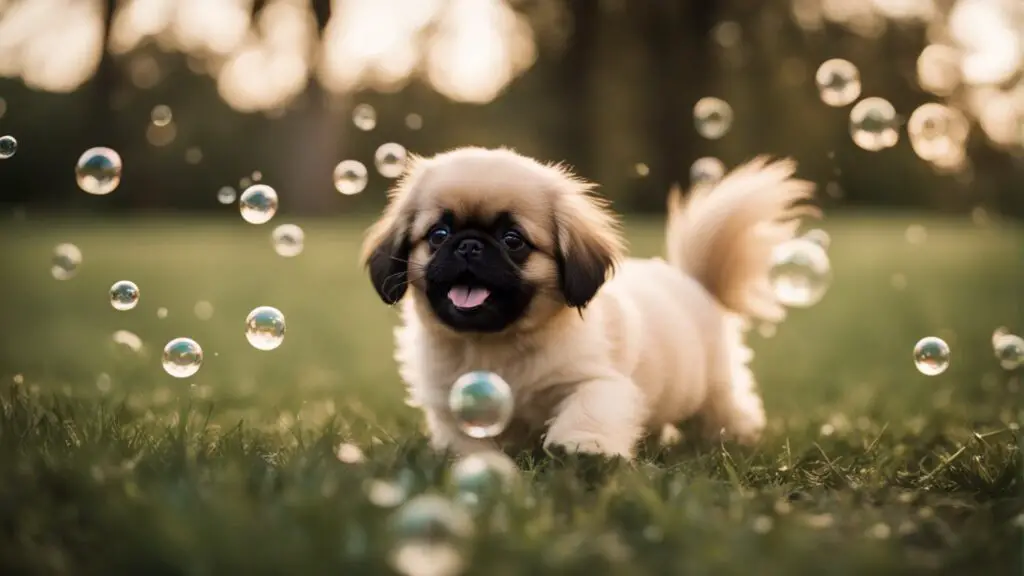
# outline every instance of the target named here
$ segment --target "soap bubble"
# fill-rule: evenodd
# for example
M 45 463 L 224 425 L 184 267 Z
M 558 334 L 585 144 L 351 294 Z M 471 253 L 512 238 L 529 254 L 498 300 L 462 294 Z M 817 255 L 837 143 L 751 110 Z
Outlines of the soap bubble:
M 58 280 L 67 280 L 73 277 L 76 273 L 82 261 L 82 254 L 78 247 L 69 243 L 62 243 L 55 248 L 52 260 L 51 275 Z
M 167 105 L 156 105 L 151 112 L 151 120 L 154 125 L 159 127 L 163 127 L 169 124 L 173 118 L 172 110 Z
M 211 319 L 215 311 L 213 304 L 208 301 L 200 300 L 195 303 L 193 307 L 193 312 L 197 319 L 202 321 L 206 321 Z
M 138 303 L 140 295 L 139 290 L 136 284 L 130 281 L 123 280 L 114 283 L 110 289 L 110 301 L 112 306 L 115 310 L 122 311 L 130 310 L 136 307 Z
M 733 115 L 732 107 L 722 99 L 711 97 L 703 97 L 695 104 L 693 112 L 694 116 L 695 128 L 700 135 L 708 139 L 719 139 L 727 133 L 731 126 Z
M 170 375 L 177 378 L 187 378 L 196 374 L 202 365 L 203 359 L 203 352 L 200 346 L 192 339 L 181 337 L 169 341 L 163 350 L 162 363 L 164 370 Z
M 272 233 L 272 242 L 275 252 L 279 255 L 285 257 L 293 257 L 298 255 L 304 250 L 304 231 L 299 226 L 292 224 L 282 224 L 274 229 Z
M 120 185 L 122 170 L 122 160 L 118 153 L 110 148 L 102 147 L 95 147 L 85 151 L 78 160 L 75 169 L 77 185 L 85 192 L 96 195 L 105 195 L 115 190 Z
M 723 177 L 725 172 L 725 164 L 720 160 L 713 157 L 703 157 L 698 159 L 691 165 L 690 172 L 690 181 L 692 186 L 715 183 Z
M 912 148 L 919 157 L 927 161 L 945 164 L 958 162 L 964 154 L 964 144 L 969 136 L 970 124 L 962 112 L 938 103 L 926 103 L 914 110 L 907 121 L 907 132 Z
M 466 511 L 454 503 L 440 496 L 425 494 L 413 498 L 400 507 L 391 518 L 391 529 L 394 541 L 388 556 L 389 563 L 396 571 L 407 576 L 453 576 L 462 572 L 465 565 L 463 549 L 473 532 L 473 520 Z
M 127 330 L 118 330 L 113 333 L 112 338 L 113 342 L 118 345 L 126 348 L 135 353 L 141 352 L 143 348 L 143 343 L 140 337 L 136 334 Z
M 945 372 L 949 365 L 950 361 L 950 349 L 945 341 L 937 337 L 925 337 L 918 341 L 914 348 L 913 352 L 915 365 L 919 372 L 928 376 L 934 376 Z
M 377 115 L 375 109 L 371 106 L 367 104 L 360 104 L 354 107 L 352 114 L 352 119 L 355 126 L 362 131 L 371 131 L 376 127 L 377 119 Z
M 219 190 L 217 194 L 217 198 L 218 202 L 224 205 L 230 204 L 234 202 L 236 198 L 236 193 L 235 189 L 230 186 L 224 186 Z
M 167 308 L 163 307 L 159 307 L 156 312 L 157 318 L 160 319 L 164 319 L 167 317 L 169 312 Z
M 828 250 L 831 242 L 831 238 L 827 232 L 821 229 L 811 229 L 801 237 L 822 247 L 823 249 Z
M 849 130 L 856 145 L 868 151 L 879 151 L 897 144 L 899 137 L 899 120 L 893 105 L 883 98 L 875 97 L 869 97 L 860 101 L 850 110 Z
M 999 361 L 1001 367 L 1005 370 L 1010 371 L 1015 370 L 1024 363 L 1024 339 L 1017 335 L 1010 333 L 1004 329 L 999 329 L 994 333 L 992 341 L 995 354 Z
M 248 187 L 242 194 L 240 198 L 240 211 L 244 220 L 252 224 L 263 224 L 272 219 L 278 207 L 278 197 L 276 191 L 269 186 L 262 184 L 256 184 Z
M 0 159 L 7 159 L 12 157 L 16 153 L 18 145 L 16 138 L 10 135 L 5 135 L 0 138 Z
M 815 75 L 815 79 L 822 101 L 831 107 L 843 107 L 853 102 L 861 94 L 861 84 L 859 72 L 855 65 L 846 60 L 837 58 L 825 61 L 819 67 Z
M 419 130 L 422 128 L 423 120 L 419 114 L 411 113 L 406 116 L 405 120 L 405 124 L 408 129 L 413 130 Z
M 463 375 L 454 384 L 450 391 L 448 403 L 452 414 L 461 427 L 464 433 L 474 438 L 487 438 L 496 436 L 504 430 L 513 416 L 514 404 L 511 388 L 501 377 L 494 373 L 482 371 L 474 371 Z
M 375 152 L 375 165 L 379 173 L 386 178 L 396 178 L 401 175 L 405 168 L 407 157 L 407 150 L 401 145 L 393 142 L 381 145 Z
M 251 311 L 246 319 L 245 330 L 246 338 L 253 347 L 265 351 L 273 350 L 282 345 L 286 329 L 285 317 L 278 309 L 268 306 L 261 306 Z
M 829 259 L 823 247 L 807 238 L 797 238 L 782 243 L 775 247 L 772 254 L 773 262 L 770 277 L 773 290 L 778 300 L 786 306 L 803 308 L 812 306 L 820 301 L 826 292 L 831 281 L 831 268 Z
M 518 478 L 518 468 L 512 460 L 503 453 L 496 451 L 488 451 L 466 455 L 459 459 L 451 468 L 450 483 L 457 493 L 459 500 L 469 505 L 491 502 L 506 492 Z
M 355 160 L 345 160 L 336 165 L 334 170 L 333 177 L 335 188 L 341 193 L 345 195 L 352 195 L 357 194 L 364 190 L 367 184 L 368 176 L 367 170 L 364 164 Z

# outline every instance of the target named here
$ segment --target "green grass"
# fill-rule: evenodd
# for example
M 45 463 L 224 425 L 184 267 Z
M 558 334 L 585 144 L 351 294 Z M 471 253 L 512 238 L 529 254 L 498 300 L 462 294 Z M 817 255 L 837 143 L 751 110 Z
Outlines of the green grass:
M 385 574 L 391 510 L 371 502 L 364 489 L 374 479 L 390 481 L 409 494 L 446 493 L 447 460 L 427 449 L 418 413 L 406 407 L 393 362 L 390 332 L 397 315 L 378 301 L 354 259 L 364 222 L 306 221 L 306 251 L 296 259 L 279 258 L 268 245 L 271 226 L 256 227 L 237 221 L 34 221 L 0 226 L 4 334 L 0 354 L 0 574 Z M 952 221 L 860 217 L 825 222 L 832 237 L 833 287 L 818 307 L 794 311 L 774 337 L 750 336 L 770 421 L 768 437 L 757 450 L 690 440 L 664 451 L 649 443 L 635 465 L 521 456 L 521 484 L 481 517 L 467 551 L 471 574 L 695 574 L 736 575 L 968 573 L 1017 574 L 1022 567 L 1020 454 L 1016 428 L 1022 417 L 1018 374 L 1001 371 L 991 351 L 990 334 L 1000 324 L 1020 331 L 1024 270 L 1020 259 L 1024 233 L 1010 224 L 983 227 Z M 263 304 L 279 307 L 289 319 L 285 344 L 271 353 L 248 346 L 241 329 L 248 310 Z M 192 336 L 206 351 L 205 365 L 193 379 L 177 380 L 160 370 L 162 344 L 177 336 Z M 950 370 L 932 379 L 915 372 L 910 355 L 917 338 L 942 335 L 954 350 Z M 80 246 L 85 260 L 76 278 L 60 283 L 49 276 L 49 254 L 59 241 Z M 107 288 L 119 278 L 137 281 L 143 295 L 136 310 L 116 313 L 107 303 Z M 660 253 L 661 223 L 635 221 L 628 223 L 635 255 Z M 146 342 L 140 354 L 112 344 L 112 332 L 131 329 Z M 334 452 L 342 441 L 360 446 L 367 456 L 365 463 L 340 463 Z M 903 236 L 911 222 L 926 226 L 927 242 L 912 246 Z M 214 304 L 212 319 L 198 320 L 192 306 L 202 299 Z M 892 288 L 893 274 L 905 275 L 905 290 Z

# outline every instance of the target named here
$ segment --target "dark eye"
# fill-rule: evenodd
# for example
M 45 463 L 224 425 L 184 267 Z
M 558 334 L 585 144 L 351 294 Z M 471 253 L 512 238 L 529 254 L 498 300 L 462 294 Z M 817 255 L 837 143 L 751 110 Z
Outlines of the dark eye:
M 502 238 L 502 241 L 508 250 L 513 251 L 517 251 L 522 249 L 527 245 L 522 235 L 515 231 L 507 231 Z
M 428 243 L 434 247 L 440 247 L 448 238 L 450 233 L 446 226 L 437 226 L 428 233 Z

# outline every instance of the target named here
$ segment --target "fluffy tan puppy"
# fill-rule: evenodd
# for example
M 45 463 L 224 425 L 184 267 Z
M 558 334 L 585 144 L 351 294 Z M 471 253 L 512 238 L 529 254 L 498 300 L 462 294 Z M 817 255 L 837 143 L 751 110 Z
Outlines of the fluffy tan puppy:
M 594 186 L 577 178 L 561 165 L 544 164 L 506 149 L 463 148 L 428 158 L 415 158 L 391 194 L 383 216 L 367 232 L 362 259 L 383 302 L 401 305 L 402 325 L 396 329 L 396 359 L 412 403 L 423 408 L 433 447 L 463 453 L 496 447 L 524 447 L 536 440 L 570 450 L 631 458 L 640 436 L 699 415 L 709 431 L 725 433 L 744 443 L 757 441 L 765 425 L 765 413 L 748 363 L 752 355 L 742 340 L 750 317 L 778 323 L 785 316 L 768 283 L 772 247 L 794 236 L 801 216 L 818 214 L 814 208 L 801 202 L 813 196 L 813 184 L 793 178 L 795 163 L 758 158 L 732 171 L 717 184 L 692 190 L 684 199 L 676 188 L 670 193 L 666 259 L 626 259 L 618 222 L 603 200 L 591 194 Z M 449 389 L 459 376 L 474 370 L 493 371 L 510 383 L 516 400 L 512 424 L 495 439 L 474 439 L 463 434 L 447 408 Z

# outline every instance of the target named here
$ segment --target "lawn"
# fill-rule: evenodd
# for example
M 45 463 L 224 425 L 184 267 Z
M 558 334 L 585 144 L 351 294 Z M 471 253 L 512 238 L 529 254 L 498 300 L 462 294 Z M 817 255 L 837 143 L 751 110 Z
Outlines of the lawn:
M 395 539 L 388 522 L 396 495 L 446 494 L 448 461 L 427 449 L 418 413 L 405 406 L 392 357 L 391 330 L 397 315 L 378 300 L 355 260 L 364 221 L 300 221 L 306 232 L 306 251 L 292 260 L 275 255 L 268 240 L 273 225 L 251 226 L 238 219 L 51 220 L 27 217 L 0 225 L 4 336 L 0 345 L 0 562 L 1 574 L 387 574 L 387 554 Z M 832 238 L 833 286 L 819 306 L 793 312 L 773 337 L 750 335 L 770 421 L 767 439 L 756 449 L 690 439 L 666 450 L 649 443 L 635 465 L 521 455 L 521 480 L 509 494 L 481 513 L 465 553 L 470 574 L 596 574 L 835 575 L 941 573 L 1020 574 L 1024 504 L 1017 424 L 1022 418 L 1019 375 L 1001 370 L 991 348 L 990 335 L 1000 324 L 1022 331 L 1024 231 L 1015 225 L 909 217 L 848 216 L 824 223 Z M 245 315 L 257 305 L 275 305 L 287 316 L 288 332 L 282 347 L 269 353 L 251 348 L 242 334 Z M 160 368 L 160 350 L 168 339 L 188 335 L 204 346 L 206 363 L 193 379 L 175 380 Z M 953 349 L 948 372 L 929 378 L 915 371 L 910 352 L 919 337 L 941 335 Z M 60 241 L 78 244 L 85 257 L 78 275 L 63 283 L 50 277 L 50 255 Z M 660 253 L 660 221 L 628 222 L 634 255 Z M 142 295 L 137 309 L 118 313 L 107 302 L 108 287 L 120 278 L 137 282 Z M 145 342 L 139 352 L 112 341 L 115 330 L 130 330 Z M 335 455 L 342 442 L 363 450 L 365 462 L 341 462 Z M 924 242 L 909 243 L 904 232 L 912 223 L 927 230 Z M 202 300 L 212 305 L 212 315 L 199 319 L 193 307 Z

